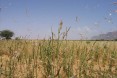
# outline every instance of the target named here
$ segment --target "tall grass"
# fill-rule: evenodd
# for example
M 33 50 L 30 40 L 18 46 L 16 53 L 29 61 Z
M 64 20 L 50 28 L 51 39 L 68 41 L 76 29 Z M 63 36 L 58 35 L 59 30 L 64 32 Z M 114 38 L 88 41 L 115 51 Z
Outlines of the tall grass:
M 0 43 L 0 78 L 116 78 L 117 76 L 117 42 L 113 41 L 68 41 L 67 38 L 68 31 L 71 29 L 67 27 L 65 32 L 61 32 L 62 28 L 62 21 L 58 30 L 58 38 L 56 39 L 54 38 L 54 34 L 52 31 L 52 36 L 47 40 L 1 40 Z M 19 54 L 19 55 L 16 54 L 20 53 Z

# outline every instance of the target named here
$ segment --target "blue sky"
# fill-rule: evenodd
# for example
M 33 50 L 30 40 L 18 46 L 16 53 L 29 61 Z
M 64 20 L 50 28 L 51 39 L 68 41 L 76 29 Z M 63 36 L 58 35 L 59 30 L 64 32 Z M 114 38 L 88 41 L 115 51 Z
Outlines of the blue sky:
M 68 39 L 81 39 L 81 36 L 83 36 L 83 38 L 90 38 L 95 35 L 108 32 L 117 30 L 117 13 L 113 11 L 116 10 L 117 10 L 117 4 L 113 4 L 113 2 L 117 2 L 117 0 L 0 0 L 0 9 L 1 7 L 0 14 L 0 30 L 9 29 L 15 32 L 15 37 L 19 36 L 23 36 L 23 37 L 27 36 L 27 38 L 37 39 L 35 38 L 43 39 L 44 37 L 48 38 L 51 34 L 51 27 L 53 31 L 53 32 L 57 33 L 57 30 L 59 26 L 59 23 L 62 19 L 63 23 L 63 30 L 64 32 L 66 27 L 71 27 L 71 28 L 68 35 Z

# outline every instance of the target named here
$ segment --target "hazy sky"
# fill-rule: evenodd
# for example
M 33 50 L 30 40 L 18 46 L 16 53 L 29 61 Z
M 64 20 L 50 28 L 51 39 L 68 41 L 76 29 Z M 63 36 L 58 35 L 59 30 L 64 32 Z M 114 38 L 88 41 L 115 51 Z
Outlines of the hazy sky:
M 63 23 L 63 31 L 64 31 L 66 27 L 71 27 L 68 36 L 69 39 L 80 39 L 82 34 L 84 38 L 90 38 L 90 37 L 101 33 L 105 33 L 110 31 L 114 31 L 117 30 L 117 4 L 112 4 L 115 2 L 117 2 L 117 0 L 0 0 L 0 30 L 9 29 L 15 32 L 15 36 L 28 36 L 28 38 L 44 38 L 44 37 L 48 38 L 51 34 L 51 27 L 56 34 L 59 24 L 59 23 L 62 19 Z

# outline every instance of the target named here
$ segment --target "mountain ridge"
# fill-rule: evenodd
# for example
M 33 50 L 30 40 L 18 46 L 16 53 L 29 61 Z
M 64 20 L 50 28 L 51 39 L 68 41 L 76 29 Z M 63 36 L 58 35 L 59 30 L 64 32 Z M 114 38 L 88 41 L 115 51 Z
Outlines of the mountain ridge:
M 93 36 L 92 39 L 95 40 L 113 40 L 117 39 L 117 29 L 116 31 L 108 32 L 105 34 L 100 34 L 96 36 Z

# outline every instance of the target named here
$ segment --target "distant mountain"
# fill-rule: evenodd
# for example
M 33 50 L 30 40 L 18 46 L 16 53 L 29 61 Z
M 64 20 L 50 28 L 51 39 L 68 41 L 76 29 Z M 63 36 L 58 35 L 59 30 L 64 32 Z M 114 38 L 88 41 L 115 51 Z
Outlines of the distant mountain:
M 113 40 L 117 39 L 117 31 L 112 31 L 114 32 L 109 32 L 105 34 L 101 34 L 97 36 L 93 36 L 92 39 L 95 40 Z

